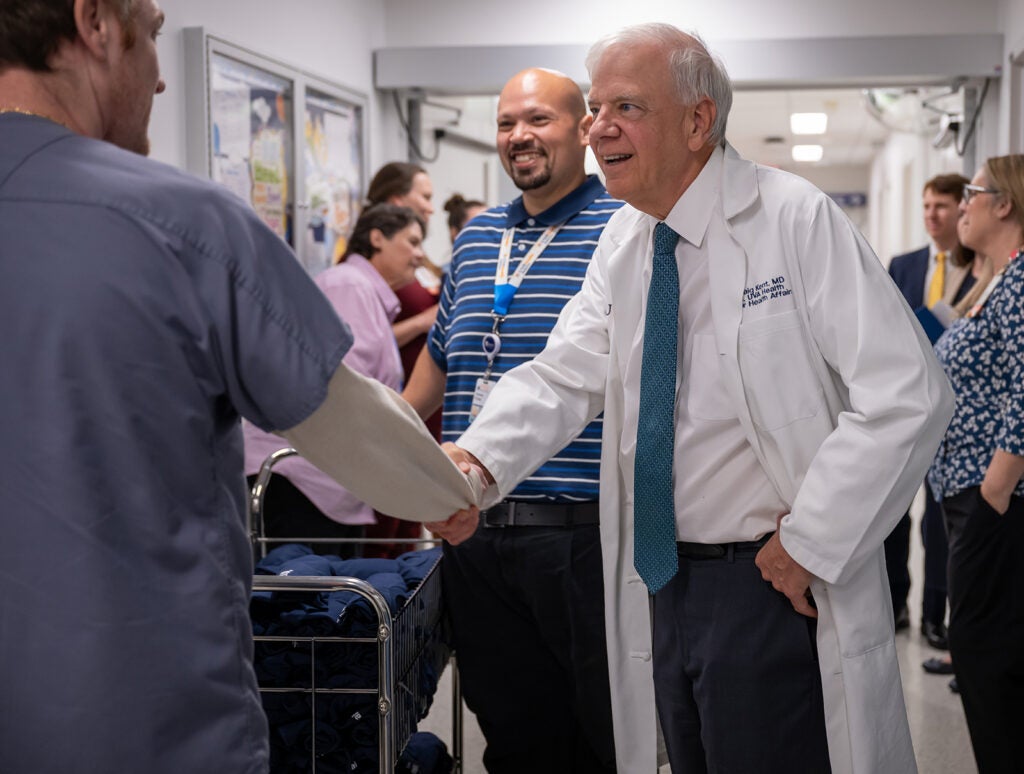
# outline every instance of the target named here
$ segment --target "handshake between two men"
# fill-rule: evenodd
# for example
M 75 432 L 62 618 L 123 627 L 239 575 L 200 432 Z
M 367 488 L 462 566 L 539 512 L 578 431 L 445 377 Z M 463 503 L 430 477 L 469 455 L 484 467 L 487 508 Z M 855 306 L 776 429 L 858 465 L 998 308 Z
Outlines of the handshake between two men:
M 475 533 L 479 522 L 479 505 L 488 486 L 494 483 L 494 479 L 475 457 L 452 443 L 446 442 L 441 447 L 464 475 L 472 487 L 475 498 L 475 504 L 469 507 L 458 511 L 443 521 L 424 522 L 424 526 L 433 534 L 454 545 L 464 542 Z
M 446 520 L 435 522 L 427 522 L 423 525 L 431 532 L 452 544 L 457 545 L 472 536 L 478 526 L 480 502 L 487 487 L 494 483 L 493 477 L 475 457 L 453 443 L 445 442 L 441 447 L 471 483 L 477 496 L 474 506 L 457 512 Z

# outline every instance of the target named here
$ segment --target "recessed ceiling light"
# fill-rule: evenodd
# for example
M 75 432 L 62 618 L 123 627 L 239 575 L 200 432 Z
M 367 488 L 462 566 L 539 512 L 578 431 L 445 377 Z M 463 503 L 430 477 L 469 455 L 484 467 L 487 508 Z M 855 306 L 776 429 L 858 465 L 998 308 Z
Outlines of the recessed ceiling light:
M 827 126 L 827 114 L 818 112 L 819 113 L 792 113 L 790 117 L 791 133 L 798 135 L 810 135 L 825 134 Z
M 791 150 L 793 161 L 808 162 L 816 162 L 821 160 L 823 156 L 823 147 L 820 145 L 794 145 Z

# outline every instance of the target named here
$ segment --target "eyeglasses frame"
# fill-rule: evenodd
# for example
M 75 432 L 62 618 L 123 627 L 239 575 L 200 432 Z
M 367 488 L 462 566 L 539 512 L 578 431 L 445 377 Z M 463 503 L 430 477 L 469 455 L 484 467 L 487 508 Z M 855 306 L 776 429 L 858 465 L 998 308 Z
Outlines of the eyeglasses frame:
M 965 204 L 969 204 L 976 194 L 998 194 L 1003 193 L 997 189 L 988 188 L 969 183 L 963 185 L 962 193 L 962 197 Z

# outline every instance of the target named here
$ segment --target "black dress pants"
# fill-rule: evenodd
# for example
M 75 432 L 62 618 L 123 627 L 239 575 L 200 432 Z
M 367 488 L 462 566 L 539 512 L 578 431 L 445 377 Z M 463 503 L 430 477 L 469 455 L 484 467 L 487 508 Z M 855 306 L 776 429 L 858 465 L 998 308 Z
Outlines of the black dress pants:
M 946 566 L 948 559 L 945 527 L 942 522 L 942 511 L 926 483 L 925 490 L 925 512 L 921 522 L 921 541 L 925 548 L 925 581 L 921 609 L 921 621 L 932 623 L 944 623 L 946 618 Z M 889 589 L 893 603 L 893 615 L 898 616 L 906 604 L 910 589 L 910 572 L 908 564 L 910 557 L 910 513 L 906 512 L 896 525 L 885 541 L 886 572 L 889 576 Z
M 928 622 L 936 625 L 945 623 L 947 604 L 948 585 L 947 580 L 948 550 L 948 540 L 941 507 L 932 494 L 929 486 L 925 485 L 925 507 L 921 525 L 922 540 L 924 548 L 924 578 L 922 602 L 922 622 Z
M 341 538 L 350 539 L 362 537 L 366 528 L 362 526 L 340 524 L 326 516 L 285 476 L 272 473 L 264 495 L 263 507 L 264 537 Z M 334 555 L 344 558 L 351 558 L 359 555 L 361 547 L 358 543 L 328 542 L 321 543 L 307 543 L 316 555 Z M 247 484 L 251 490 L 256 480 L 256 475 L 247 477 Z M 268 543 L 269 551 L 281 543 Z
M 898 618 L 903 608 L 907 605 L 910 588 L 909 559 L 911 528 L 911 519 L 908 511 L 900 520 L 886 539 L 883 546 L 894 616 Z
M 947 566 L 948 560 L 947 539 L 941 508 L 925 485 L 925 507 L 920 528 L 924 550 L 924 573 L 921 621 L 938 625 L 945 622 L 947 593 Z M 884 542 L 884 551 L 894 616 L 898 616 L 907 604 L 911 584 L 909 561 L 912 519 L 907 511 Z
M 788 599 L 763 580 L 754 561 L 758 548 L 730 551 L 722 558 L 679 558 L 679 573 L 654 596 L 654 645 L 653 662 L 657 708 L 673 772 L 680 774 L 795 774 L 822 774 L 830 772 L 821 683 L 815 640 L 816 622 L 794 611 Z
M 605 638 L 601 552 L 598 525 L 564 527 L 480 527 L 472 538 L 457 547 L 445 543 L 442 570 L 445 602 L 451 618 L 456 656 L 466 703 L 476 715 L 486 741 L 484 765 L 491 774 L 603 774 L 616 771 Z
M 1014 496 L 1006 514 L 999 515 L 982 497 L 977 486 L 944 500 L 942 506 L 949 531 L 950 648 L 979 774 L 1024 773 L 1024 759 L 1019 742 L 1024 725 L 1024 499 Z

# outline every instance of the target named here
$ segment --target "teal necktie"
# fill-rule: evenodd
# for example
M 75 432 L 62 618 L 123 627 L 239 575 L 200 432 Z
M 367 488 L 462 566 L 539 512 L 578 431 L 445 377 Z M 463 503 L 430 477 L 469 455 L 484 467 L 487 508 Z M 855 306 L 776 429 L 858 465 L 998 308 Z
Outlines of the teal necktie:
M 653 595 L 677 573 L 678 565 L 675 537 L 674 495 L 672 478 L 675 417 L 675 389 L 678 343 L 679 280 L 674 250 L 679 236 L 665 223 L 658 223 L 654 232 L 654 257 L 646 311 L 634 475 L 634 566 Z

